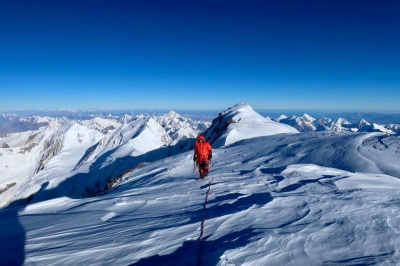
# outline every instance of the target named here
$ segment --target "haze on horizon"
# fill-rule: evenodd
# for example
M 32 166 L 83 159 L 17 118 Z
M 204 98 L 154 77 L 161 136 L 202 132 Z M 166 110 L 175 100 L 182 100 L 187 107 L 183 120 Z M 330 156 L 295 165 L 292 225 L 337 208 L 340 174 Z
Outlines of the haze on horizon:
M 80 109 L 102 108 L 121 109 L 220 110 L 241 102 L 249 103 L 255 110 L 317 110 L 399 112 L 400 86 L 400 30 L 400 2 L 394 0 L 380 1 L 339 0 L 335 1 L 246 1 L 242 0 L 164 1 L 43 1 L 17 1 L 0 1 L 0 110 L 59 109 L 63 108 Z

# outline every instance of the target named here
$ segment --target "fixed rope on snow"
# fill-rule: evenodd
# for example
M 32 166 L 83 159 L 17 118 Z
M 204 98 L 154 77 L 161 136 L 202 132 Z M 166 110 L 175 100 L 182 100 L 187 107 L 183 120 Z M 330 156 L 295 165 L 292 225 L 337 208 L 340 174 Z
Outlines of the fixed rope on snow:
M 198 266 L 201 265 L 201 259 L 202 251 L 204 243 L 204 236 L 206 217 L 207 205 L 208 201 L 208 197 L 211 186 L 211 184 L 213 180 L 213 177 L 208 184 L 208 189 L 206 193 L 206 196 L 203 208 L 203 219 L 201 224 L 200 243 L 199 251 L 198 255 L 197 264 Z

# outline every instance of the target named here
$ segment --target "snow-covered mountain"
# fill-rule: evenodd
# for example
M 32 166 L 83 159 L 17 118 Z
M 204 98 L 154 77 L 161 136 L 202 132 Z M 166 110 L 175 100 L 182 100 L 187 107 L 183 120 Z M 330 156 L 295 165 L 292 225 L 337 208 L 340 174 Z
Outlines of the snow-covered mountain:
M 247 104 L 238 104 L 220 113 L 218 117 L 214 119 L 211 125 L 205 133 L 206 139 L 215 147 L 219 147 L 231 144 L 240 140 L 262 136 L 272 135 L 284 133 L 298 133 L 298 131 L 292 127 L 288 126 L 284 124 L 275 122 L 270 119 L 263 117 L 257 113 Z
M 189 118 L 185 118 L 174 111 L 172 111 L 167 114 L 153 118 L 163 127 L 173 140 L 173 144 L 175 144 L 182 140 L 193 138 L 197 137 L 200 133 L 206 130 L 210 125 L 210 123 L 205 121 L 199 121 L 193 120 Z
M 107 131 L 110 135 L 104 135 L 104 128 L 92 120 L 83 125 L 73 121 L 62 124 L 51 123 L 45 129 L 30 133 L 29 138 L 26 134 L 16 133 L 20 140 L 8 138 L 4 140 L 16 147 L 1 149 L 0 164 L 5 173 L 0 182 L 1 187 L 5 187 L 11 183 L 17 183 L 0 196 L 0 206 L 3 206 L 13 199 L 26 198 L 35 193 L 45 184 L 48 189 L 59 187 L 61 182 L 66 184 L 56 192 L 52 192 L 60 196 L 66 195 L 81 196 L 86 193 L 107 185 L 107 181 L 119 172 L 124 170 L 125 165 L 120 165 L 124 161 L 129 161 L 129 157 L 136 157 L 154 150 L 171 144 L 172 140 L 162 127 L 153 118 L 139 117 L 131 123 L 121 126 L 116 130 Z M 87 171 L 92 172 L 83 181 L 75 177 Z M 109 167 L 108 172 L 101 169 Z M 108 123 L 102 123 L 108 127 Z
M 47 125 L 52 122 L 64 123 L 68 121 L 68 119 L 64 117 L 60 118 L 46 117 L 35 116 L 27 117 L 20 117 L 15 114 L 0 114 L 0 137 L 5 136 L 10 133 L 15 133 L 29 131 L 33 131 L 39 129 L 39 128 Z
M 356 127 L 355 129 L 352 124 L 348 121 L 342 118 L 338 118 L 334 120 L 325 117 L 318 120 L 317 123 L 318 124 L 316 128 L 317 131 L 325 131 L 323 130 L 330 131 L 336 131 L 340 132 L 345 131 L 354 131 L 354 132 L 358 131 Z
M 289 118 L 287 116 L 283 115 L 282 115 L 276 119 L 276 121 L 282 123 L 290 125 L 298 130 L 298 131 L 303 132 L 315 131 L 316 130 L 316 126 L 314 125 L 315 119 L 307 114 L 302 115 L 301 117 L 293 116 Z
M 80 124 L 85 126 L 91 129 L 94 129 L 101 132 L 106 134 L 108 132 L 119 128 L 122 124 L 116 120 L 111 118 L 106 119 L 101 117 L 97 117 L 89 120 L 84 120 L 78 121 Z
M 385 126 L 372 123 L 372 124 L 367 121 L 363 119 L 359 122 L 358 127 L 358 131 L 361 132 L 383 132 L 387 134 L 393 135 L 396 133 L 391 130 L 386 128 L 385 127 Z
M 161 115 L 145 115 L 141 114 L 135 115 L 131 114 L 117 115 L 101 115 L 99 116 L 87 115 L 82 118 L 78 115 L 74 118 L 60 117 L 44 117 L 38 116 L 20 117 L 15 114 L 0 114 L 0 137 L 12 133 L 24 132 L 30 130 L 37 130 L 41 127 L 47 126 L 51 122 L 65 123 L 72 122 L 76 122 L 91 129 L 95 129 L 107 135 L 111 131 L 116 130 L 124 124 L 128 124 L 142 117 L 151 117 L 163 127 L 173 140 L 173 144 L 177 144 L 181 140 L 183 140 L 196 137 L 199 133 L 204 131 L 210 126 L 210 122 L 199 120 L 195 120 L 182 116 L 172 110 L 171 112 Z
M 383 125 L 375 123 L 370 123 L 364 119 L 362 119 L 357 123 L 352 123 L 343 118 L 332 119 L 328 117 L 324 117 L 317 120 L 307 114 L 302 115 L 304 116 L 298 117 L 296 116 L 288 117 L 284 115 L 279 116 L 275 121 L 286 124 L 290 125 L 295 128 L 301 132 L 320 131 L 335 131 L 370 132 L 382 132 L 391 135 L 396 135 L 398 131 L 392 129 L 396 129 L 396 125 L 394 124 Z
M 62 176 L 71 171 L 74 167 L 77 160 L 82 157 L 89 148 L 105 136 L 101 133 L 72 122 L 63 124 L 53 121 L 48 126 L 43 129 L 32 132 L 18 133 L 11 134 L 11 136 L 0 141 L 6 141 L 9 148 L 0 149 L 0 169 L 2 173 L 0 181 L 0 188 L 14 183 L 13 187 L 3 192 L 0 196 L 0 206 L 3 206 L 11 200 L 26 197 L 35 192 L 43 183 L 47 182 L 51 185 L 57 186 L 63 179 L 59 179 L 58 176 Z M 14 136 L 22 141 L 16 142 L 10 141 Z M 40 177 L 45 174 L 44 178 Z
M 137 156 L 165 145 L 171 145 L 172 140 L 162 126 L 156 122 L 153 118 L 139 117 L 132 122 L 121 127 L 114 133 L 105 149 L 107 151 L 114 149 L 113 154 L 113 158 L 120 158 L 128 155 L 131 156 Z
M 0 167 L 11 164 L 11 168 L 0 168 L 10 178 L 0 185 L 0 200 L 9 199 L 9 205 L 0 210 L 0 223 L 5 230 L 0 230 L 0 265 L 111 265 L 361 265 L 395 265 L 400 263 L 400 256 L 397 251 L 400 246 L 400 196 L 398 192 L 400 188 L 400 137 L 381 133 L 328 131 L 299 133 L 293 127 L 263 118 L 248 105 L 240 104 L 221 112 L 204 134 L 213 144 L 213 157 L 210 174 L 205 181 L 199 181 L 193 170 L 191 139 L 175 145 L 164 127 L 152 117 L 140 116 L 114 130 L 103 133 L 101 129 L 91 128 L 74 121 L 62 124 L 51 123 L 41 130 L 10 135 L 0 141 L 6 142 L 9 148 L 1 148 Z M 22 172 L 16 173 L 25 163 L 34 173 L 21 181 Z M 21 155 L 29 155 L 23 161 Z
M 400 124 L 389 124 L 385 127 L 388 129 L 394 132 L 395 132 L 396 135 L 400 135 Z

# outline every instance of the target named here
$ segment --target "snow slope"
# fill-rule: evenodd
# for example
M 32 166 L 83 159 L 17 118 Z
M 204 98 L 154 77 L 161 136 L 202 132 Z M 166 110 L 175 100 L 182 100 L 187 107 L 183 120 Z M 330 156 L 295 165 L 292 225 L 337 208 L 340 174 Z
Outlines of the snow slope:
M 146 161 L 151 161 L 167 156 L 173 152 L 180 152 L 185 147 L 186 151 L 190 145 L 179 143 L 179 147 L 172 149 L 164 149 L 164 152 L 150 153 L 155 150 L 174 144 L 171 138 L 164 128 L 151 117 L 139 116 L 134 118 L 130 123 L 122 125 L 114 119 L 97 117 L 90 120 L 75 120 L 65 121 L 61 119 L 56 119 L 38 130 L 19 133 L 10 134 L 0 139 L 0 169 L 2 174 L 0 180 L 0 207 L 7 205 L 10 201 L 29 197 L 45 186 L 49 190 L 53 190 L 52 195 L 40 196 L 41 200 L 50 197 L 67 195 L 75 197 L 91 194 L 104 188 L 110 180 L 116 178 L 128 169 L 134 168 L 139 163 Z M 177 139 L 186 139 L 180 128 L 176 133 L 181 134 Z M 188 136 L 195 137 L 190 128 L 185 133 L 192 133 Z M 58 187 L 57 192 L 52 189 Z M 45 194 L 43 190 L 41 194 Z
M 37 172 L 40 159 L 43 158 L 43 150 L 50 150 L 49 140 L 57 131 L 61 125 L 56 120 L 47 126 L 37 131 L 29 131 L 21 133 L 16 133 L 10 134 L 5 138 L 1 138 L 2 142 L 7 143 L 8 148 L 0 148 L 0 191 L 3 191 L 0 194 L 0 207 L 4 206 L 13 199 L 20 189 L 22 185 L 27 183 L 32 175 Z M 9 186 L 13 183 L 12 187 Z
M 118 177 L 121 173 L 130 168 L 134 168 L 140 161 L 134 159 L 153 150 L 166 146 L 172 142 L 169 136 L 161 126 L 151 118 L 140 117 L 134 121 L 121 127 L 110 136 L 106 136 L 97 130 L 80 125 L 75 122 L 70 122 L 63 125 L 42 144 L 40 154 L 36 153 L 32 165 L 37 170 L 25 174 L 23 182 L 14 175 L 8 178 L 9 182 L 5 186 L 13 180 L 18 180 L 18 185 L 6 192 L 7 194 L 1 195 L 1 206 L 6 205 L 11 199 L 16 200 L 27 198 L 34 202 L 60 196 L 81 197 L 85 195 L 91 195 L 103 189 L 111 179 Z M 32 195 L 36 195 L 33 199 Z
M 36 135 L 30 139 L 42 144 L 40 171 L 17 188 L 13 187 L 4 192 L 0 191 L 0 197 L 11 192 L 17 194 L 7 208 L 0 209 L 0 265 L 255 265 L 395 265 L 400 263 L 398 251 L 400 247 L 400 165 L 400 138 L 379 133 L 325 132 L 298 133 L 293 127 L 273 122 L 258 115 L 249 106 L 241 104 L 229 109 L 216 118 L 204 135 L 213 142 L 213 158 L 210 175 L 203 181 L 198 180 L 198 174 L 193 172 L 192 150 L 186 151 L 191 139 L 181 149 L 168 146 L 172 141 L 163 127 L 152 118 L 140 116 L 107 135 L 73 122 L 53 129 L 57 134 Z M 101 188 L 110 177 L 120 178 L 110 190 L 92 193 L 91 188 Z M 27 136 L 22 137 L 14 143 L 23 143 Z
M 200 261 L 201 265 L 367 265 L 375 264 L 392 265 L 399 263 L 400 233 L 400 193 L 400 179 L 383 174 L 380 167 L 365 167 L 373 162 L 377 165 L 384 163 L 386 156 L 393 156 L 398 149 L 399 141 L 380 134 L 320 132 L 319 133 L 285 134 L 248 139 L 215 149 L 210 176 L 204 181 L 198 181 L 192 170 L 191 151 L 183 153 L 148 164 L 125 176 L 119 185 L 104 195 L 91 198 L 75 199 L 60 197 L 22 207 L 16 203 L 5 210 L 0 211 L 0 224 L 10 230 L 0 232 L 0 246 L 6 255 L 1 257 L 0 262 L 23 262 L 27 265 L 64 265 L 193 265 Z M 377 137 L 394 152 L 375 158 L 365 158 L 363 154 L 367 148 L 378 154 L 385 151 L 381 146 L 373 145 Z M 204 233 L 204 242 L 199 241 Z M 396 176 L 400 172 L 397 166 Z M 316 165 L 323 162 L 324 166 Z M 202 227 L 204 216 L 206 220 Z
M 106 148 L 107 149 L 117 147 L 113 155 L 114 158 L 119 158 L 127 155 L 136 156 L 144 153 L 148 151 L 153 150 L 162 146 L 170 144 L 172 140 L 162 127 L 152 118 L 139 117 L 139 118 L 128 124 L 123 125 L 120 129 L 115 132 L 114 135 Z
M 4 206 L 12 199 L 26 198 L 38 191 L 44 183 L 49 188 L 55 188 L 63 181 L 69 177 L 77 162 L 85 153 L 88 149 L 99 141 L 105 135 L 95 130 L 90 129 L 73 122 L 62 125 L 47 126 L 46 130 L 37 132 L 27 145 L 17 148 L 7 156 L 0 157 L 0 165 L 6 165 L 11 169 L 4 172 L 7 174 L 1 178 L 2 188 L 6 183 L 15 182 L 16 184 L 13 188 L 1 194 L 1 199 L 0 206 Z

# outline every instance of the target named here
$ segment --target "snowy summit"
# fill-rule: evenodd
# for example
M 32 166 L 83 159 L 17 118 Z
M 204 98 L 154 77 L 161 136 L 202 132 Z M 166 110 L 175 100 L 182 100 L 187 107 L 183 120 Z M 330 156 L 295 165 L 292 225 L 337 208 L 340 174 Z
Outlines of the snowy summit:
M 299 133 L 296 129 L 290 126 L 280 123 L 275 122 L 270 119 L 263 117 L 252 109 L 248 104 L 238 104 L 220 113 L 218 117 L 213 122 L 205 134 L 207 138 L 211 141 L 214 147 L 219 147 L 231 144 L 238 141 L 250 138 L 286 133 Z

